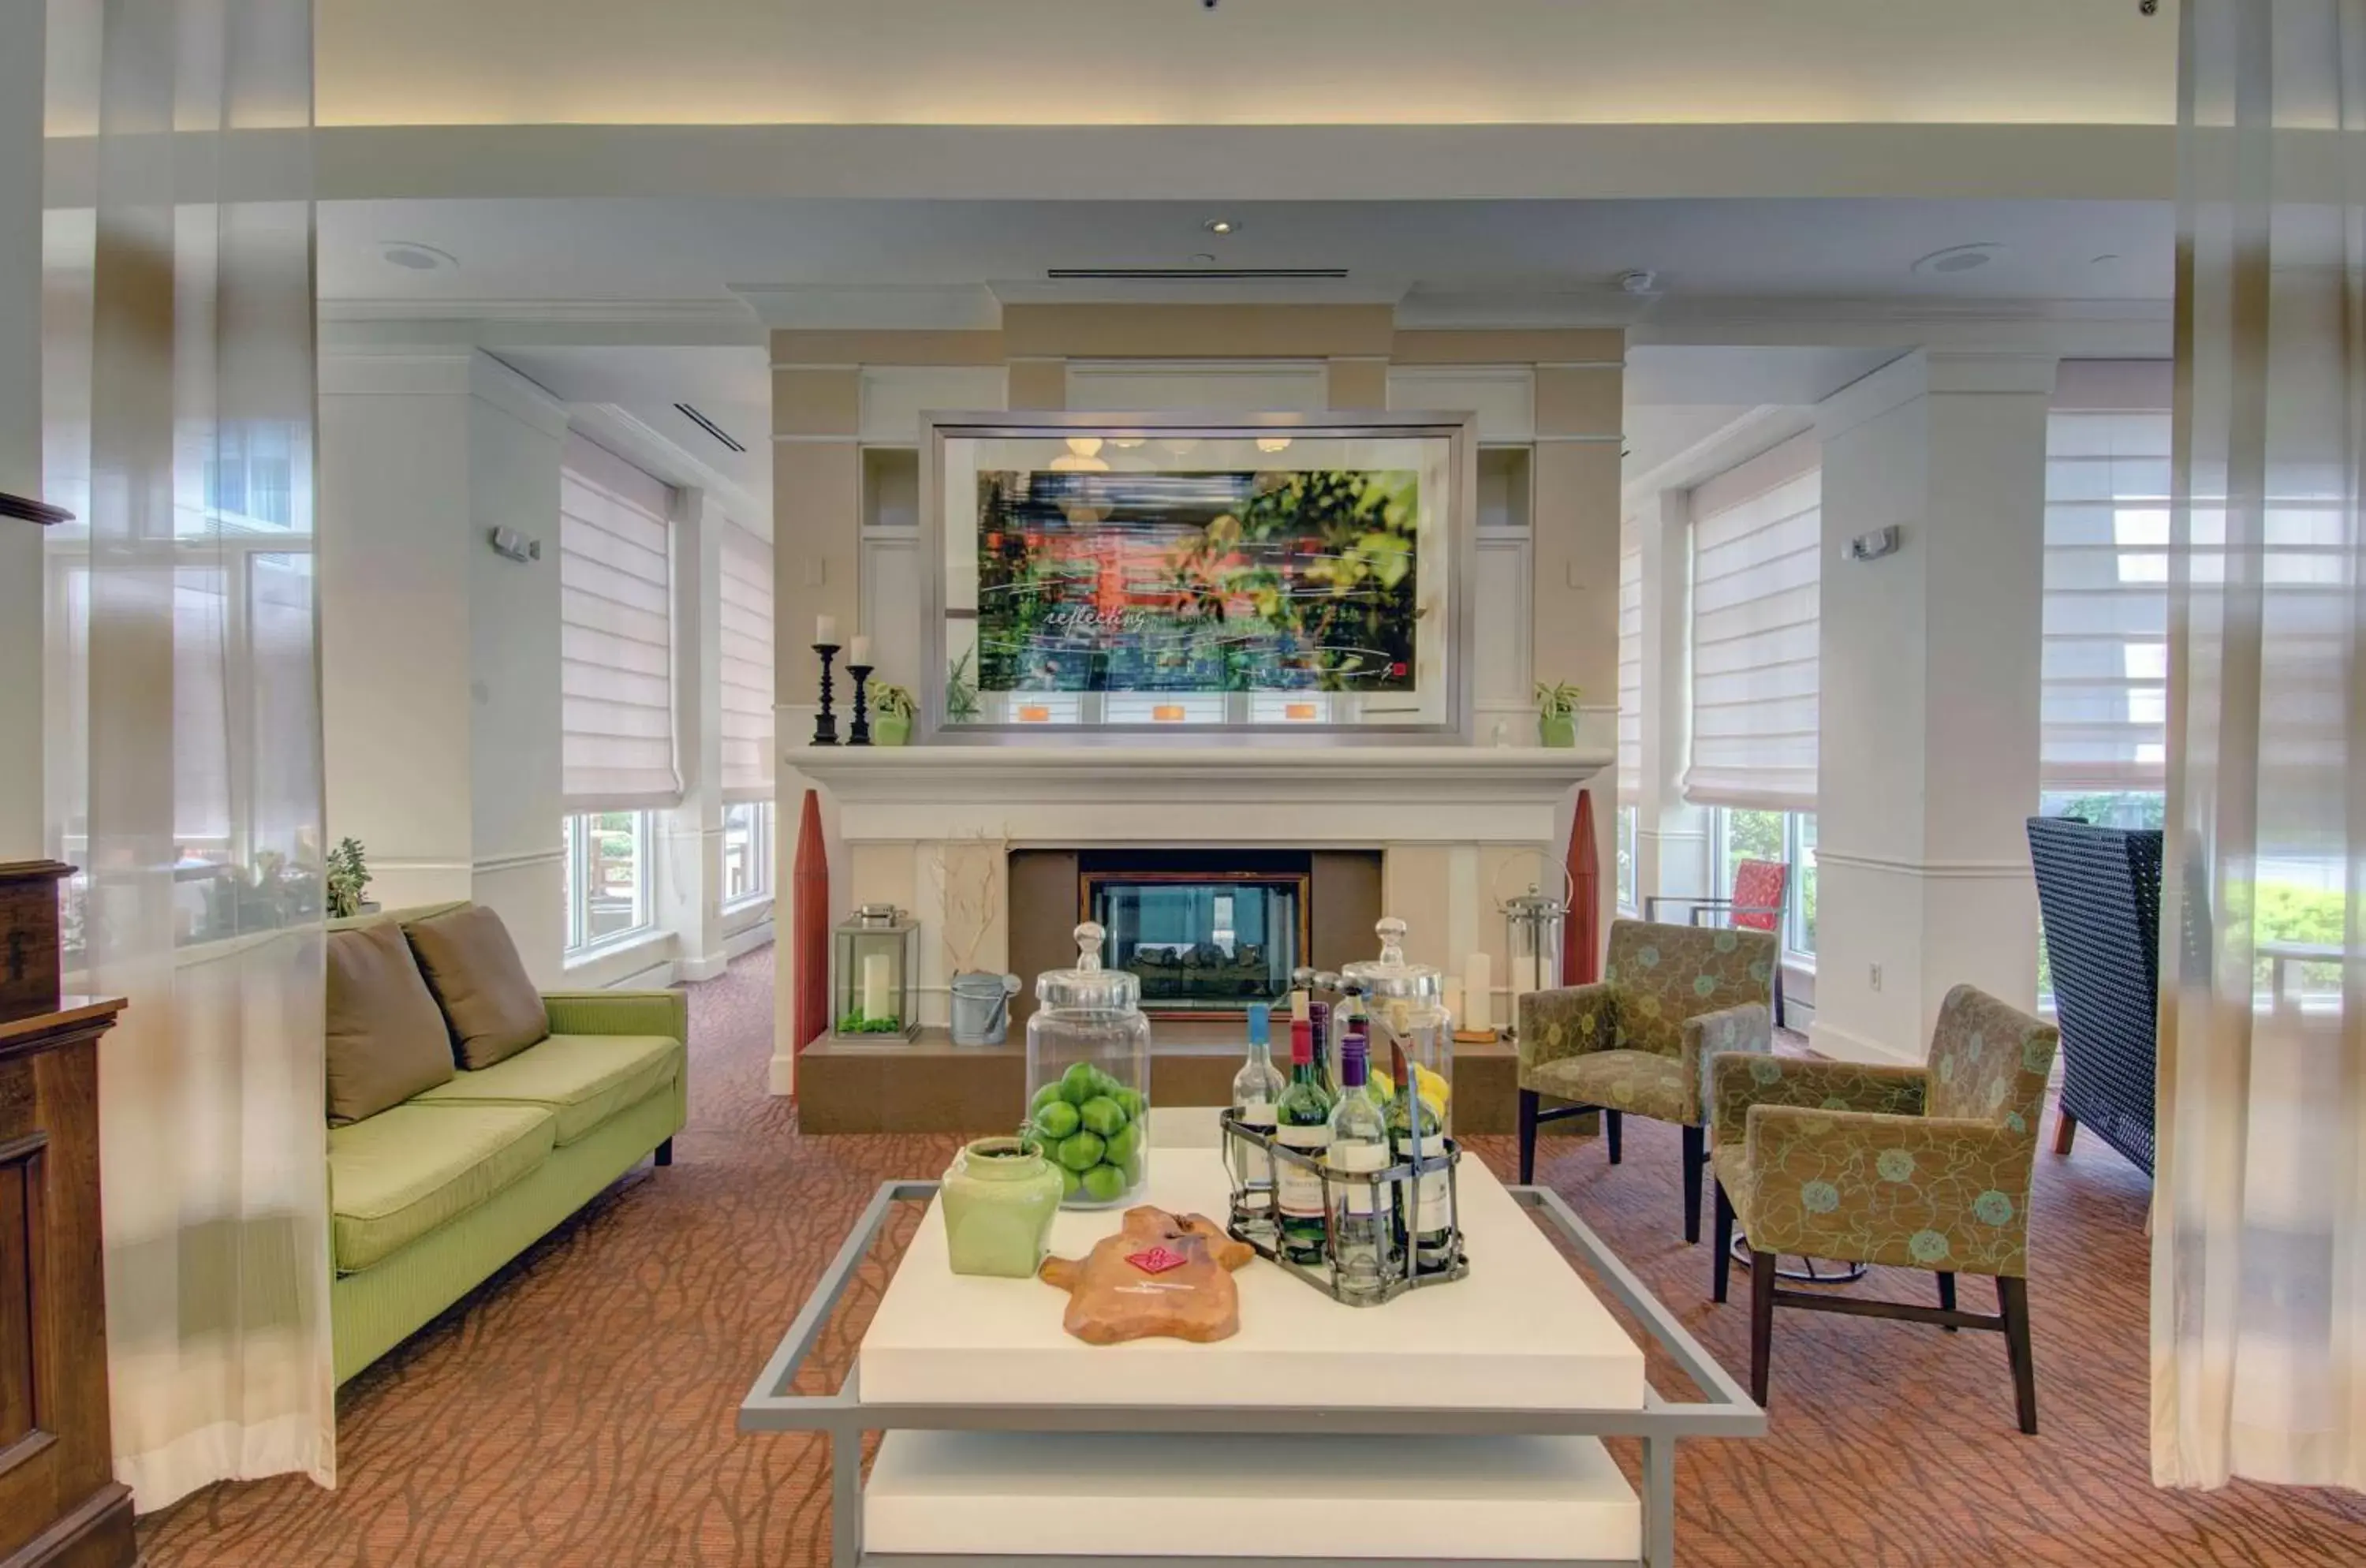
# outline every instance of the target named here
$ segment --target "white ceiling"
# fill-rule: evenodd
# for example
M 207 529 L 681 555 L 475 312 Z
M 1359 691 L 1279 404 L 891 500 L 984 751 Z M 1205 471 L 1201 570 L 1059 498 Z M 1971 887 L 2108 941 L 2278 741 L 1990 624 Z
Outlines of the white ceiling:
M 443 302 L 728 300 L 741 288 L 944 287 L 1040 291 L 1047 266 L 1189 265 L 1196 254 L 1243 266 L 1346 266 L 1349 282 L 1293 297 L 1381 299 L 1485 296 L 1521 300 L 1603 294 L 1627 268 L 1654 269 L 1663 301 L 1751 298 L 1947 300 L 2162 300 L 2172 292 L 2173 210 L 2150 202 L 1689 199 L 1685 200 L 1260 203 L 783 200 L 586 198 L 582 199 L 324 202 L 321 209 L 320 283 L 324 299 Z M 2001 246 L 1990 265 L 1962 273 L 1916 274 L 1912 263 L 1944 247 L 1977 243 Z M 382 245 L 399 240 L 425 243 L 458 258 L 449 271 L 412 272 L 384 261 Z M 1218 238 L 1202 226 L 1218 215 L 1239 222 L 1239 232 Z
M 321 0 L 316 8 L 317 111 L 323 125 L 524 124 L 1301 124 L 1714 122 L 2168 124 L 2174 120 L 2177 0 L 2146 18 L 2130 0 Z
M 624 416 L 623 426 L 640 425 L 726 481 L 726 509 L 735 520 L 765 538 L 771 536 L 771 408 L 769 355 L 756 347 L 590 346 L 499 347 L 497 356 L 576 410 L 612 411 Z M 677 402 L 696 408 L 748 449 L 734 454 L 676 408 Z M 681 485 L 712 485 L 708 475 L 688 468 L 658 476 Z M 668 465 L 648 453 L 627 451 L 623 454 L 655 468 Z

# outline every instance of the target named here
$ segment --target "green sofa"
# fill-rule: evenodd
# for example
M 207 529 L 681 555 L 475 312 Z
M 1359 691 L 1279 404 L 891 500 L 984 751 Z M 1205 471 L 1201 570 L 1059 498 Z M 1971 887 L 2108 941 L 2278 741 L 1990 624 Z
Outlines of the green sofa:
M 546 993 L 550 1037 L 480 1071 L 468 1071 L 375 1115 L 328 1131 L 332 1236 L 332 1314 L 337 1381 L 347 1381 L 434 1318 L 650 1154 L 660 1167 L 670 1163 L 670 1139 L 685 1123 L 687 1003 L 681 991 Z M 406 923 L 462 906 L 447 905 L 390 911 L 331 923 L 331 930 L 383 919 Z

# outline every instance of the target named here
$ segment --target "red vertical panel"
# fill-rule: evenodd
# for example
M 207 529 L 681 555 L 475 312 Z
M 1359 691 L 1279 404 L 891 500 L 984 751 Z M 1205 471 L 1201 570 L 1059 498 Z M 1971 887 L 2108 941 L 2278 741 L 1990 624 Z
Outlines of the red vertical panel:
M 1573 888 L 1572 906 L 1565 922 L 1561 983 L 1568 985 L 1590 984 L 1599 978 L 1600 941 L 1599 925 L 1599 864 L 1590 790 L 1580 790 L 1566 863 Z
M 822 830 L 817 793 L 810 788 L 805 794 L 792 874 L 792 964 L 794 1051 L 801 1051 L 828 1028 L 828 998 L 829 887 L 827 852 Z

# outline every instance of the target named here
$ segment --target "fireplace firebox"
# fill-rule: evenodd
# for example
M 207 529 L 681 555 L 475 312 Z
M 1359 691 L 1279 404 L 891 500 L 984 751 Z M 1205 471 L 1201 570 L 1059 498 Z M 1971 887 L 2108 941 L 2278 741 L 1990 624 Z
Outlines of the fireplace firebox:
M 1237 1018 L 1255 1003 L 1279 1004 L 1288 997 L 1291 971 L 1310 962 L 1312 857 L 1304 853 L 1170 851 L 1088 852 L 1078 856 L 1078 917 L 1098 922 L 1106 932 L 1103 963 L 1140 977 L 1143 1010 L 1167 1018 Z

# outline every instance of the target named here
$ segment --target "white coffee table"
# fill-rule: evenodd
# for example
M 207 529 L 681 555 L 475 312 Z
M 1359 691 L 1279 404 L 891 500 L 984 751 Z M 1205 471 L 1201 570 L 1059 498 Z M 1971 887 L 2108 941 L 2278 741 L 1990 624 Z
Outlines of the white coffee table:
M 1365 1310 L 1344 1306 L 1260 1259 L 1239 1270 L 1241 1332 L 1211 1346 L 1162 1339 L 1089 1347 L 1062 1331 L 1063 1294 L 1039 1282 L 953 1276 L 939 1217 L 926 1214 L 892 1278 L 843 1387 L 823 1397 L 787 1392 L 894 1203 L 934 1199 L 934 1182 L 891 1183 L 882 1189 L 740 1407 L 743 1431 L 823 1430 L 832 1435 L 836 1568 L 941 1568 L 1145 1561 L 1231 1567 L 1400 1561 L 1671 1566 L 1675 1439 L 1763 1434 L 1764 1414 L 1550 1191 L 1504 1187 L 1473 1158 L 1459 1179 L 1470 1277 Z M 1155 1148 L 1145 1202 L 1222 1219 L 1229 1190 L 1215 1149 Z M 1546 1235 L 1557 1229 L 1610 1291 L 1710 1396 L 1707 1403 L 1670 1404 L 1646 1385 L 1643 1352 Z M 1077 1258 L 1119 1224 L 1112 1212 L 1064 1212 L 1053 1225 L 1053 1251 Z M 1642 1439 L 1644 1494 L 1639 1499 L 1602 1446 L 1606 1435 Z M 862 1434 L 884 1434 L 867 1485 L 860 1480 Z

